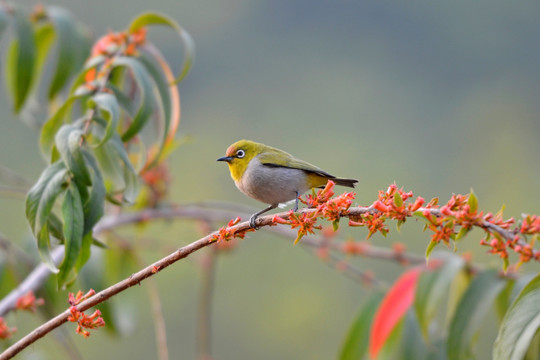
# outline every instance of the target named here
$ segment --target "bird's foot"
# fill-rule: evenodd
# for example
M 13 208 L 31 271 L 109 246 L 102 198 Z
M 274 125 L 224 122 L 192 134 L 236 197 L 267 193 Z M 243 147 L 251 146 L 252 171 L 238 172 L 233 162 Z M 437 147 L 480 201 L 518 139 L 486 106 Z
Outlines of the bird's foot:
M 250 227 L 256 230 L 259 228 L 256 226 L 256 222 L 258 215 L 259 214 L 255 214 L 251 216 L 249 221 Z

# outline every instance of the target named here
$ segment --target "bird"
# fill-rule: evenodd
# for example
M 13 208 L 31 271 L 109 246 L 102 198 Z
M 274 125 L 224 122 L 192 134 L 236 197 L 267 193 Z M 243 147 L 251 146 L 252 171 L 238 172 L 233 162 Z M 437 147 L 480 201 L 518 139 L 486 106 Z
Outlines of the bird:
M 275 208 L 280 204 L 295 200 L 294 212 L 298 211 L 299 196 L 312 188 L 323 188 L 330 179 L 338 185 L 354 188 L 358 180 L 336 177 L 317 167 L 305 161 L 301 160 L 282 150 L 250 140 L 239 140 L 228 147 L 225 156 L 218 158 L 217 161 L 225 161 L 228 165 L 231 176 L 239 190 L 246 195 L 261 202 L 269 204 L 269 206 L 253 214 L 249 221 L 250 227 L 256 229 L 257 217 Z

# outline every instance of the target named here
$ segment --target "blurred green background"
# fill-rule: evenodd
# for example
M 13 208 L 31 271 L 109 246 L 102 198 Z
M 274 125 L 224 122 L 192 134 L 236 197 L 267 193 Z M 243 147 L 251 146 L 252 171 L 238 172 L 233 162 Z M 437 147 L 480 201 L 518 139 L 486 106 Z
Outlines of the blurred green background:
M 190 139 L 170 158 L 173 177 L 171 200 L 180 203 L 216 200 L 245 204 L 257 209 L 262 205 L 237 192 L 225 165 L 216 162 L 230 143 L 244 137 L 282 148 L 339 176 L 359 178 L 357 204 L 368 205 L 393 181 L 418 195 L 445 201 L 454 193 L 466 193 L 473 187 L 483 210 L 496 212 L 505 203 L 507 217 L 539 212 L 540 188 L 540 22 L 540 2 L 534 0 L 515 2 L 496 0 L 439 2 L 421 1 L 402 2 L 293 0 L 94 1 L 43 1 L 65 7 L 94 30 L 95 36 L 125 28 L 130 20 L 145 10 L 160 11 L 172 17 L 190 32 L 196 43 L 196 60 L 190 75 L 179 85 L 182 99 L 182 119 L 179 136 Z M 262 230 L 243 241 L 235 250 L 218 258 L 213 314 L 212 347 L 216 359 L 334 359 L 346 332 L 368 290 L 292 243 Z M 195 333 L 200 273 L 199 254 L 166 270 L 155 278 L 163 303 L 171 358 L 190 359 L 195 357 Z M 73 335 L 84 358 L 151 359 L 156 357 L 151 311 L 145 284 L 124 292 L 113 301 L 123 309 L 134 309 L 121 337 L 110 337 L 106 331 L 96 331 L 88 341 Z M 0 136 L 0 163 L 34 181 L 44 167 L 37 146 L 38 131 L 13 118 L 2 72 Z M 200 237 L 200 232 L 188 221 L 151 226 L 131 239 L 140 245 L 146 263 Z M 25 221 L 22 199 L 0 198 L 0 233 L 32 250 L 33 244 Z M 403 241 L 410 251 L 422 254 L 430 236 L 420 233 L 421 225 L 410 221 L 399 235 L 393 228 L 387 240 L 376 235 L 371 242 L 384 246 Z M 24 351 L 22 359 L 69 359 L 50 335 Z M 173 33 L 154 29 L 149 36 L 179 70 L 182 55 Z M 377 278 L 391 283 L 403 268 L 396 265 L 363 259 L 351 260 L 359 269 L 373 269 Z M 482 233 L 475 230 L 460 247 L 460 252 L 473 251 L 475 261 L 485 265 L 501 266 L 498 258 L 486 255 L 478 243 Z M 22 335 L 39 323 L 29 315 L 21 314 L 12 318 Z M 479 359 L 490 359 L 490 335 L 479 345 Z M 364 239 L 365 231 L 343 229 L 343 235 Z M 159 245 L 148 244 L 147 237 L 160 240 Z M 18 1 L 31 7 L 34 1 Z

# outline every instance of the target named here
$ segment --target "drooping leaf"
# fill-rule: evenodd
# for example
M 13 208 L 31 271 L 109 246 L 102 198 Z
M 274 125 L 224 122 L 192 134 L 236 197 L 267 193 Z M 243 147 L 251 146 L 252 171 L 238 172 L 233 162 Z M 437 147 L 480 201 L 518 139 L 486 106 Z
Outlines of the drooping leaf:
M 34 232 L 36 234 L 40 232 L 42 227 L 47 223 L 54 204 L 57 198 L 64 189 L 64 187 L 67 177 L 67 169 L 63 168 L 52 175 L 44 187 L 39 200 L 36 217 Z
M 83 205 L 84 207 L 84 229 L 83 233 L 85 236 L 90 233 L 95 225 L 101 218 L 104 212 L 104 204 L 106 195 L 106 191 L 101 172 L 94 158 L 89 153 L 84 153 L 86 160 L 93 172 L 93 176 L 92 187 L 89 198 Z
M 361 359 L 367 353 L 369 336 L 371 324 L 376 310 L 383 296 L 381 292 L 376 292 L 369 297 L 363 305 L 351 326 L 346 336 L 340 351 L 339 360 L 352 360 Z
M 24 104 L 31 88 L 34 77 L 34 73 L 36 57 L 36 47 L 34 35 L 34 30 L 32 24 L 25 13 L 19 9 L 15 8 L 13 12 L 15 23 L 16 38 L 12 43 L 8 55 L 7 67 L 6 72 L 8 84 L 8 88 L 12 94 L 14 102 L 14 108 L 15 114 L 19 112 Z
M 89 107 L 93 107 L 97 108 L 100 112 L 102 117 L 107 121 L 107 125 L 104 134 L 102 138 L 98 143 L 92 146 L 98 147 L 100 146 L 111 138 L 117 127 L 120 115 L 120 108 L 116 97 L 111 94 L 107 93 L 99 93 L 89 98 L 88 103 Z
M 48 95 L 49 100 L 53 99 L 58 92 L 63 88 L 69 78 L 77 69 L 78 62 L 77 53 L 78 45 L 80 40 L 78 35 L 77 26 L 71 14 L 63 8 L 55 6 L 49 6 L 46 13 L 53 23 L 58 41 L 58 53 L 56 66 L 52 80 L 49 88 Z
M 493 360 L 519 360 L 523 359 L 528 350 L 532 340 L 540 328 L 540 273 L 530 282 L 523 289 L 514 301 L 504 317 L 494 346 L 493 355 Z
M 41 259 L 43 263 L 47 266 L 50 271 L 54 273 L 58 273 L 59 271 L 53 259 L 50 251 L 51 251 L 50 239 L 48 227 L 48 223 L 46 223 L 41 229 L 38 234 L 36 234 L 37 238 L 38 252 Z
M 77 186 L 72 182 L 70 182 L 63 201 L 62 208 L 62 215 L 64 222 L 63 230 L 65 241 L 65 255 L 62 264 L 60 265 L 57 280 L 60 288 L 65 282 L 69 273 L 73 268 L 79 256 L 81 250 L 84 225 L 84 217 L 83 206 Z
M 73 174 L 76 181 L 86 186 L 91 186 L 92 182 L 81 148 L 82 144 L 83 131 L 76 126 L 69 124 L 64 124 L 58 131 L 55 137 L 55 144 L 62 159 L 67 167 Z
M 80 250 L 79 255 L 75 263 L 74 267 L 78 274 L 78 272 L 80 272 L 83 267 L 87 262 L 90 258 L 91 254 L 91 245 L 93 244 L 93 240 L 94 240 L 92 231 L 90 231 L 90 232 L 83 236 Z
M 498 275 L 497 271 L 484 271 L 476 276 L 472 281 L 458 304 L 451 323 L 449 330 L 447 346 L 447 355 L 449 360 L 459 360 L 469 358 L 472 354 L 472 341 L 481 324 L 483 317 L 491 307 L 497 295 L 505 284 L 504 280 Z
M 184 50 L 184 61 L 180 73 L 176 79 L 176 83 L 180 82 L 185 77 L 189 71 L 194 59 L 195 51 L 194 42 L 189 33 L 173 20 L 165 15 L 156 13 L 145 13 L 132 20 L 128 30 L 131 33 L 135 32 L 140 29 L 149 25 L 162 25 L 169 26 L 177 32 L 183 42 Z
M 373 321 L 369 343 L 369 352 L 371 357 L 376 358 L 396 325 L 400 322 L 407 311 L 413 304 L 416 285 L 421 272 L 421 268 L 411 268 L 400 276 L 393 285 L 383 299 L 376 313 Z
M 39 79 L 45 67 L 45 63 L 51 47 L 55 37 L 55 32 L 53 27 L 49 24 L 45 24 L 35 29 L 35 35 L 36 49 L 35 74 L 35 78 Z M 34 89 L 37 81 L 32 82 Z
M 418 320 L 414 311 L 407 310 L 404 321 L 404 330 L 402 334 L 401 355 L 402 353 L 401 359 L 406 360 L 427 360 L 429 354 L 427 344 L 423 341 L 422 332 Z
M 36 222 L 39 203 L 43 194 L 44 189 L 46 188 L 52 177 L 60 171 L 65 170 L 65 165 L 61 162 L 57 162 L 48 166 L 42 173 L 37 181 L 29 191 L 27 195 L 26 202 L 26 208 L 25 206 L 26 216 L 28 221 L 34 234 L 36 234 Z
M 115 68 L 120 67 L 126 67 L 132 72 L 136 80 L 140 94 L 140 104 L 138 112 L 133 119 L 132 123 L 122 136 L 122 141 L 128 141 L 140 132 L 145 125 L 154 110 L 154 101 L 152 100 L 153 88 L 152 78 L 146 69 L 137 59 L 128 57 L 118 57 L 113 60 L 112 66 Z
M 420 277 L 415 295 L 415 299 L 414 306 L 423 335 L 427 338 L 428 334 L 428 328 L 437 310 L 441 308 L 441 305 L 446 298 L 451 284 L 457 274 L 465 265 L 465 261 L 460 257 L 454 255 L 450 255 L 444 258 L 444 266 L 431 272 L 424 272 Z
M 69 114 L 73 105 L 75 101 L 82 97 L 79 95 L 73 95 L 68 98 L 62 105 L 53 115 L 43 126 L 41 131 L 40 140 L 40 148 L 42 153 L 46 158 L 50 157 L 53 148 L 55 137 L 58 131 L 62 125 L 65 117 Z
M 163 69 L 156 64 L 152 58 L 143 53 L 141 57 L 139 58 L 148 71 L 151 75 L 157 88 L 160 100 L 159 104 L 160 104 L 163 121 L 163 127 L 161 137 L 159 142 L 155 148 L 157 149 L 154 158 L 154 162 L 151 166 L 158 162 L 163 152 L 167 139 L 170 135 L 170 131 L 175 131 L 176 125 L 171 128 L 171 124 L 179 121 L 179 100 L 175 85 L 168 83 L 163 73 L 165 71 L 171 71 L 167 68 Z M 166 62 L 161 56 L 157 49 L 153 49 L 154 56 L 158 56 L 161 58 L 156 59 L 162 66 L 167 66 Z M 176 97 L 173 102 L 171 99 L 176 93 Z M 174 110 L 173 105 L 178 108 Z

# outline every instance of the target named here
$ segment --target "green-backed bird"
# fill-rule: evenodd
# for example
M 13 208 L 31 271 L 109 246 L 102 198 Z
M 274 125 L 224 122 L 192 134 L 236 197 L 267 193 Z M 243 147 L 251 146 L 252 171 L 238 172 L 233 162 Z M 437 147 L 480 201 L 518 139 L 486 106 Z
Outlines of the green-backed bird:
M 276 207 L 280 204 L 295 200 L 294 212 L 298 210 L 298 197 L 310 189 L 324 187 L 330 179 L 338 185 L 340 185 L 353 188 L 358 181 L 354 179 L 338 178 L 309 163 L 294 157 L 290 154 L 282 150 L 249 140 L 240 140 L 229 146 L 224 157 L 217 159 L 217 161 L 227 161 L 231 176 L 239 190 L 248 196 L 269 205 L 268 207 L 250 216 L 250 226 L 256 229 L 256 221 L 258 216 Z

